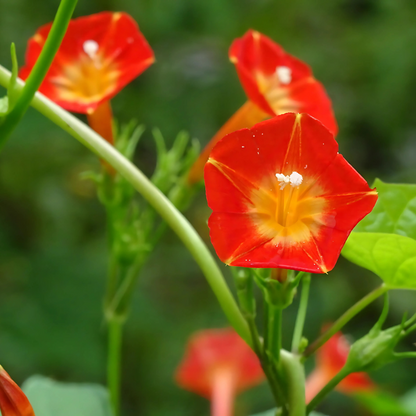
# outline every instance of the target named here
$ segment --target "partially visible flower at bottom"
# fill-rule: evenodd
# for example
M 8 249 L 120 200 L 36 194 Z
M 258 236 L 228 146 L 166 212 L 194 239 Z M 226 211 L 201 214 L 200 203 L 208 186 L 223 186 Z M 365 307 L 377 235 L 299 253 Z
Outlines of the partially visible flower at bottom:
M 177 369 L 175 376 L 177 383 L 183 388 L 198 394 L 211 400 L 212 416 L 232 416 L 233 400 L 236 394 L 260 383 L 265 378 L 258 358 L 250 348 L 233 329 L 225 329 L 213 329 L 205 330 L 195 333 L 189 340 L 184 358 Z
M 0 408 L 2 416 L 35 416 L 33 409 L 29 401 L 23 392 L 19 387 L 10 377 L 6 371 L 0 365 Z
M 347 360 L 350 348 L 350 344 L 342 333 L 338 332 L 332 337 L 317 351 L 315 368 L 306 379 L 306 402 L 309 403 L 313 398 L 344 366 Z M 359 392 L 375 390 L 376 386 L 367 374 L 362 371 L 357 373 L 352 373 L 341 381 L 335 389 L 339 391 L 348 394 Z

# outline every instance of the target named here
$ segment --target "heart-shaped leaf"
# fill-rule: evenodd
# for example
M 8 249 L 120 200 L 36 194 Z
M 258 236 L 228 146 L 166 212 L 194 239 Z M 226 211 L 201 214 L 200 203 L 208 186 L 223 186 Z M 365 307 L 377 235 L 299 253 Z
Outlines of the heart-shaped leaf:
M 24 382 L 22 388 L 32 404 L 36 416 L 112 416 L 107 390 L 103 386 L 92 384 L 61 383 L 42 376 L 34 375 Z
M 350 261 L 375 273 L 385 282 L 389 289 L 416 289 L 416 240 L 403 236 L 395 234 L 377 233 L 353 232 L 348 239 L 341 253 Z
M 406 236 L 416 240 L 416 185 L 404 184 L 387 184 L 378 179 L 372 185 L 377 188 L 379 196 L 378 200 L 372 212 L 363 219 L 356 227 L 353 231 L 360 232 L 385 233 L 391 233 Z

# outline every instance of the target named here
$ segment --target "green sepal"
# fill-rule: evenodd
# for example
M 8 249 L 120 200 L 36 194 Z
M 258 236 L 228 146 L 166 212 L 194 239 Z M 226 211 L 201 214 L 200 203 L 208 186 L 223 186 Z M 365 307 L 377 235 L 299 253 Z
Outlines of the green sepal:
M 254 298 L 253 289 L 253 277 L 252 270 L 248 268 L 243 268 L 231 267 L 233 275 L 240 307 L 243 316 L 248 317 L 254 319 L 256 315 L 256 303 Z
M 297 290 L 297 288 L 304 273 L 302 272 L 295 275 L 294 271 L 289 270 L 287 279 L 283 282 L 270 278 L 271 274 L 270 269 L 253 269 L 256 283 L 264 293 L 265 299 L 266 302 L 275 308 L 284 309 L 288 307 L 292 303 Z
M 350 372 L 369 371 L 377 369 L 391 362 L 397 361 L 402 358 L 416 357 L 416 352 L 400 353 L 396 353 L 394 349 L 398 343 L 403 338 L 416 328 L 413 324 L 416 318 L 416 315 L 406 321 L 406 317 L 404 316 L 401 324 L 390 328 L 386 330 L 381 330 L 388 313 L 388 297 L 386 293 L 385 301 L 382 313 L 379 319 L 369 333 L 357 341 L 351 346 L 345 367 Z

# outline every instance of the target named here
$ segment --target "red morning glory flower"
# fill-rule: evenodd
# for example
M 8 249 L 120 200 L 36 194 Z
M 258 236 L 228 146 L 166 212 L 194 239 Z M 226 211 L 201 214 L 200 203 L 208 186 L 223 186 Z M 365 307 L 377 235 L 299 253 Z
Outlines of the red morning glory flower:
M 87 114 L 91 127 L 109 141 L 113 143 L 111 128 L 112 113 L 108 103 L 110 99 L 154 62 L 154 55 L 146 40 L 140 31 L 137 24 L 128 14 L 120 12 L 104 12 L 71 20 L 61 45 L 39 91 L 56 103 L 69 111 Z M 26 64 L 21 70 L 19 75 L 23 80 L 28 77 L 39 56 L 51 28 L 51 23 L 41 27 L 29 41 L 26 56 Z
M 337 126 L 330 101 L 322 85 L 315 79 L 309 66 L 303 62 L 287 53 L 277 44 L 267 37 L 256 31 L 249 30 L 243 37 L 235 40 L 231 46 L 229 53 L 230 60 L 234 63 L 241 83 L 249 99 L 218 132 L 204 150 L 190 173 L 189 182 L 193 184 L 202 178 L 203 167 L 207 160 L 210 152 L 217 142 L 227 134 L 239 129 L 252 126 L 256 123 L 271 117 L 289 112 L 306 113 L 316 118 L 323 123 L 334 136 L 337 132 Z
M 339 372 L 346 363 L 350 348 L 348 341 L 340 332 L 331 337 L 317 352 L 316 359 L 316 367 L 307 378 L 306 383 L 306 402 L 310 402 L 317 393 Z M 357 373 L 352 373 L 341 381 L 336 388 L 339 391 L 349 394 L 356 392 L 375 390 L 375 385 L 367 374 L 362 371 Z
M 370 189 L 367 183 L 338 152 L 338 145 L 330 132 L 317 120 L 306 114 L 288 113 L 255 125 L 252 129 L 244 129 L 231 133 L 218 143 L 211 153 L 205 168 L 205 180 L 208 205 L 213 211 L 208 223 L 212 243 L 220 259 L 228 265 L 248 267 L 293 269 L 324 274 L 333 268 L 339 256 L 342 247 L 351 231 L 360 220 L 371 211 L 377 199 L 377 191 Z
M 0 365 L 0 408 L 2 416 L 35 416 L 33 409 L 29 401 L 25 395 L 19 387 L 10 377 L 6 371 Z
M 234 396 L 238 393 L 259 384 L 265 378 L 257 357 L 247 344 L 243 341 L 235 331 L 228 329 L 211 329 L 198 332 L 191 337 L 188 343 L 185 355 L 176 372 L 175 378 L 178 384 L 185 389 L 196 393 L 211 400 L 212 416 L 231 416 L 232 414 Z

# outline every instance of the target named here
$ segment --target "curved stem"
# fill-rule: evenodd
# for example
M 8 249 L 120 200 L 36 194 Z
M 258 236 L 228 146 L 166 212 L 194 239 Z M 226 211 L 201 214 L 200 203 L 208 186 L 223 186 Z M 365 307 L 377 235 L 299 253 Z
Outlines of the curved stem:
M 187 248 L 201 269 L 210 285 L 230 323 L 244 340 L 251 346 L 251 338 L 248 326 L 241 313 L 234 299 L 216 262 L 208 249 L 196 231 L 183 215 L 179 212 L 164 194 L 152 184 L 148 178 L 128 160 L 90 128 L 78 119 L 67 112 L 39 93 L 37 93 L 32 101 L 32 106 L 64 130 L 70 134 L 101 158 L 105 160 L 114 168 L 147 200 L 178 236 Z M 0 84 L 7 86 L 10 79 L 10 72 L 0 66 Z M 24 84 L 19 79 L 19 85 Z
M 302 284 L 302 290 L 300 302 L 293 336 L 292 345 L 292 352 L 297 353 L 299 349 L 299 347 L 302 337 L 305 320 L 306 316 L 308 301 L 311 276 L 312 275 L 308 274 L 303 277 Z
M 306 358 L 311 355 L 324 344 L 337 332 L 347 323 L 362 310 L 376 299 L 389 290 L 389 288 L 384 284 L 383 284 L 368 294 L 349 309 L 324 333 L 308 347 L 303 355 Z
M 281 360 L 281 365 L 286 379 L 288 390 L 288 400 L 289 416 L 306 416 L 305 395 L 305 378 L 303 365 L 301 364 L 300 357 L 282 349 L 280 354 Z
M 276 405 L 280 406 L 285 407 L 285 402 L 284 395 L 276 378 L 272 369 L 272 366 L 267 356 L 263 351 L 260 339 L 255 321 L 252 316 L 247 316 L 247 320 L 251 335 L 252 341 L 253 346 L 252 347 L 259 359 L 270 386 Z
M 346 377 L 351 373 L 344 366 L 342 370 L 333 377 L 311 401 L 307 406 L 306 410 L 306 414 L 308 414 L 313 410 L 314 410 L 319 403 Z
M 122 333 L 123 323 L 116 317 L 112 317 L 108 322 L 108 340 L 107 383 L 110 395 L 110 399 L 114 416 L 119 416 L 120 388 L 120 376 L 121 354 Z
M 4 122 L 0 128 L 0 150 L 5 143 L 10 135 L 29 107 L 36 92 L 39 88 L 59 48 L 66 31 L 77 2 L 77 0 L 62 0 L 60 4 L 56 15 L 47 39 L 42 49 L 42 51 L 27 80 L 26 84 L 21 93 L 15 105 L 10 113 L 6 117 Z

